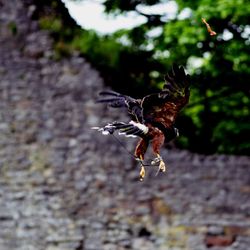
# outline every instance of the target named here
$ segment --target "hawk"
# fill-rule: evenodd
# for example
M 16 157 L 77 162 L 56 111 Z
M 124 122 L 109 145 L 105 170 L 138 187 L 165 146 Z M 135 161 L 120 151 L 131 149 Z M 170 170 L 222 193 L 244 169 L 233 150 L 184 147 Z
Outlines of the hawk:
M 127 123 L 117 121 L 110 123 L 103 127 L 93 127 L 105 134 L 112 134 L 116 131 L 127 136 L 135 136 L 140 137 L 135 150 L 135 157 L 141 163 L 140 180 L 143 180 L 145 176 L 145 168 L 143 163 L 145 154 L 150 143 L 156 158 L 152 161 L 152 165 L 158 164 L 160 172 L 166 172 L 166 166 L 160 154 L 160 150 L 164 143 L 165 142 L 169 142 L 177 136 L 178 136 L 178 131 L 174 126 L 176 118 L 181 109 L 188 103 L 190 94 L 190 85 L 189 81 L 190 77 L 185 71 L 182 66 L 173 65 L 172 70 L 169 71 L 165 77 L 165 83 L 162 90 L 157 93 L 150 94 L 141 99 L 135 99 L 126 95 L 111 91 L 104 91 L 99 93 L 101 97 L 97 102 L 102 103 L 107 103 L 109 107 L 118 108 L 126 108 L 128 113 L 131 118 L 131 121 Z

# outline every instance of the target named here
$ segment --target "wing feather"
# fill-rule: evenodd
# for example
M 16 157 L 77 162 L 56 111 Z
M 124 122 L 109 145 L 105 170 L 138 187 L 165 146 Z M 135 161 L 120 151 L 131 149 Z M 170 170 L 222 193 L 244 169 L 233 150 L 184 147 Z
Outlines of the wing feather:
M 165 83 L 163 88 L 161 92 L 149 95 L 143 98 L 142 103 L 143 113 L 143 118 L 145 123 L 150 123 L 156 126 L 159 125 L 158 127 L 162 129 L 162 127 L 169 128 L 173 125 L 176 118 L 180 110 L 188 103 L 190 91 L 189 88 L 190 85 L 189 80 L 189 75 L 186 74 L 184 68 L 181 66 L 173 65 L 172 70 L 167 73 L 165 77 Z
M 115 108 L 120 108 L 124 107 L 128 109 L 127 110 L 132 119 L 135 121 L 141 122 L 142 120 L 142 113 L 141 100 L 139 99 L 135 99 L 129 96 L 125 95 L 112 91 L 103 91 L 98 94 L 103 97 L 97 100 L 98 103 L 107 103 L 108 105 L 109 106 Z

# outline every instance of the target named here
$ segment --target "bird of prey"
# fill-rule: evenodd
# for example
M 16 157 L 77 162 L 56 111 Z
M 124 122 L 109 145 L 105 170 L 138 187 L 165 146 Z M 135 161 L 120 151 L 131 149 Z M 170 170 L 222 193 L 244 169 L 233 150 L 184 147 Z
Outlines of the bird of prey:
M 136 136 L 140 138 L 135 150 L 135 157 L 141 163 L 140 180 L 143 180 L 145 176 L 145 168 L 143 162 L 146 151 L 150 143 L 151 143 L 153 151 L 156 157 L 152 162 L 152 166 L 158 164 L 160 172 L 166 172 L 166 166 L 160 154 L 160 150 L 164 143 L 164 142 L 169 142 L 178 135 L 178 130 L 174 127 L 174 123 L 179 112 L 188 102 L 190 93 L 190 76 L 186 74 L 182 66 L 173 65 L 172 69 L 165 75 L 165 83 L 162 90 L 157 93 L 150 94 L 141 99 L 135 99 L 126 95 L 111 91 L 106 91 L 100 92 L 101 98 L 96 102 L 103 103 L 107 103 L 110 107 L 117 108 L 126 108 L 132 120 L 128 123 L 116 121 L 108 124 L 103 127 L 93 127 L 104 134 L 112 134 L 117 130 L 119 134 L 123 134 L 126 136 Z

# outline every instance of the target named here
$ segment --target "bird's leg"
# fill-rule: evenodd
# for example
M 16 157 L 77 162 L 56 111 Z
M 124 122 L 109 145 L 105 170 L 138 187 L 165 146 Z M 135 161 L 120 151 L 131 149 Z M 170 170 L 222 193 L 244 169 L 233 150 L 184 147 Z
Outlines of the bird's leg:
M 143 163 L 144 157 L 144 153 L 145 155 L 148 145 L 148 141 L 147 141 L 143 139 L 141 139 L 138 143 L 136 147 L 135 154 L 135 155 L 140 162 L 141 166 L 140 175 L 140 181 L 144 181 L 143 180 L 145 176 L 145 168 Z
M 145 168 L 142 162 L 143 161 L 143 157 L 144 156 L 140 155 L 141 165 L 140 175 L 139 173 L 140 177 L 140 181 L 143 181 L 145 176 L 145 172 L 146 174 L 145 169 Z
M 165 172 L 166 170 L 166 166 L 161 156 L 160 155 L 160 149 L 162 146 L 164 142 L 165 138 L 164 133 L 160 131 L 156 129 L 155 128 L 155 133 L 154 137 L 152 141 L 152 145 L 153 151 L 156 155 L 157 157 L 153 160 L 151 164 L 154 165 L 158 164 L 159 168 L 158 172 Z

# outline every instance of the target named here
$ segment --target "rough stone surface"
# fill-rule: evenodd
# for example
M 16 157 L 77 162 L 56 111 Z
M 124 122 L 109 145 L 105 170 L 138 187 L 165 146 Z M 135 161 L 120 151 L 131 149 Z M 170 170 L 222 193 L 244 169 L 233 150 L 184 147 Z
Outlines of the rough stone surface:
M 101 136 L 89 128 L 116 119 L 126 119 L 117 112 L 113 112 L 93 103 L 97 92 L 105 87 L 98 73 L 83 59 L 76 54 L 69 58 L 57 61 L 53 60 L 53 42 L 47 33 L 38 29 L 37 21 L 30 19 L 30 14 L 35 8 L 31 1 L 7 1 L 0 0 L 0 9 L 0 131 L 0 250 L 124 250 L 128 249 L 153 250 L 201 250 L 205 249 L 246 250 L 250 245 L 250 177 L 249 172 L 250 158 L 245 156 L 240 157 L 219 155 L 204 156 L 176 150 L 163 152 L 163 156 L 168 165 L 168 173 L 155 177 L 156 169 L 149 169 L 144 183 L 138 181 L 138 166 L 123 149 L 112 138 Z M 128 143 L 124 140 L 124 145 L 132 150 L 135 140 Z M 15 22 L 17 34 L 12 33 Z

